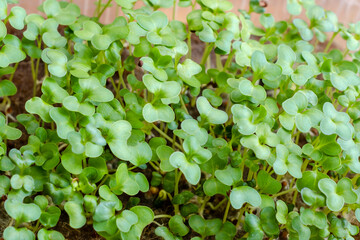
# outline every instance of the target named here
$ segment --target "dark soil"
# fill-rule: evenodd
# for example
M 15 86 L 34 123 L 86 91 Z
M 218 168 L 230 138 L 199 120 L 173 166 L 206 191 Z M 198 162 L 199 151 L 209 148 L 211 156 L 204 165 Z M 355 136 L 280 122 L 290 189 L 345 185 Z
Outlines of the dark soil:
M 8 225 L 10 224 L 11 220 L 11 219 L 7 214 L 5 211 L 4 207 L 4 203 L 1 199 L 0 202 L 0 239 L 3 239 L 1 238 L 3 233 L 3 232 Z
M 61 232 L 65 238 L 65 239 L 84 240 L 100 240 L 105 239 L 100 236 L 97 233 L 93 228 L 92 225 L 86 225 L 80 229 L 73 229 L 69 224 L 69 219 L 67 214 L 63 211 L 62 210 L 62 214 L 58 223 L 54 230 Z

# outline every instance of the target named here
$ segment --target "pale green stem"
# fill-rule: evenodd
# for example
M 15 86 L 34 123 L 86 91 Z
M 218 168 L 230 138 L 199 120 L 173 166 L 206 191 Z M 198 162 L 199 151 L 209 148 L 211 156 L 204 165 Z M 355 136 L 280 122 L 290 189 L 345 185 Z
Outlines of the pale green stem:
M 174 0 L 173 6 L 172 19 L 175 20 L 176 12 L 176 0 Z
M 227 219 L 228 214 L 230 207 L 230 203 L 231 205 L 230 199 L 229 199 L 226 206 L 225 212 L 223 218 L 223 223 L 225 223 Z
M 178 171 L 178 169 L 175 169 L 175 183 L 174 194 L 174 198 L 177 194 L 178 196 L 179 190 L 179 183 L 182 173 L 181 171 Z M 175 215 L 178 215 L 180 211 L 179 210 L 179 206 L 178 204 L 174 204 L 174 207 Z
M 163 214 L 159 214 L 161 215 L 156 215 L 155 214 L 154 219 L 163 218 L 172 218 L 172 216 L 171 215 Z
M 93 15 L 94 17 L 98 15 L 100 11 L 102 3 L 102 0 L 98 0 L 96 9 L 95 10 Z
M 236 227 L 237 229 L 240 225 L 242 221 L 242 217 L 247 207 L 247 204 L 243 206 L 240 210 L 240 211 L 237 223 L 236 222 Z
M 220 55 L 216 54 L 216 65 L 218 70 L 221 71 L 223 70 L 223 66 L 221 60 Z
M 223 200 L 219 202 L 216 206 L 213 206 L 212 203 L 207 202 L 209 203 L 207 203 L 210 207 L 212 210 L 216 210 L 224 204 L 227 200 L 227 198 L 224 198 Z
M 112 0 L 108 0 L 108 1 L 101 11 L 99 12 L 98 17 L 100 19 L 105 10 L 108 8 L 111 3 Z
M 290 189 L 280 192 L 276 194 L 273 194 L 272 196 L 273 198 L 276 197 L 287 194 L 288 193 L 290 193 L 296 190 L 296 188 L 290 188 Z
M 339 32 L 334 32 L 331 38 L 326 46 L 324 50 L 324 53 L 327 53 L 331 46 L 335 38 Z
M 187 109 L 183 99 L 181 95 L 180 97 L 180 101 L 183 108 L 188 115 L 189 113 Z
M 203 65 L 205 64 L 212 50 L 213 46 L 213 44 L 207 44 L 205 48 L 205 50 L 201 60 L 200 64 Z
M 98 185 L 96 189 L 92 194 L 93 195 L 97 194 L 96 193 L 99 189 L 106 181 L 109 177 L 109 175 L 106 175 Z
M 189 30 L 187 42 L 188 48 L 187 58 L 190 59 L 192 58 L 192 52 L 191 47 L 192 49 L 191 44 L 191 33 Z
M 234 50 L 232 50 L 228 56 L 228 57 L 224 65 L 224 69 L 228 69 L 229 68 L 232 61 L 234 54 L 235 56 L 236 51 Z
M 9 79 L 9 81 L 12 81 L 15 73 L 18 67 L 19 63 L 20 62 L 17 62 L 14 67 L 14 71 L 11 75 Z
M 33 97 L 37 96 L 36 95 L 37 79 L 35 71 L 34 60 L 32 57 L 30 60 L 31 64 L 31 68 L 33 81 Z
M 175 141 L 165 133 L 159 128 L 154 124 L 153 123 L 151 124 L 154 129 L 163 137 L 167 139 L 167 140 L 175 145 L 178 149 L 183 150 L 182 146 L 178 143 Z

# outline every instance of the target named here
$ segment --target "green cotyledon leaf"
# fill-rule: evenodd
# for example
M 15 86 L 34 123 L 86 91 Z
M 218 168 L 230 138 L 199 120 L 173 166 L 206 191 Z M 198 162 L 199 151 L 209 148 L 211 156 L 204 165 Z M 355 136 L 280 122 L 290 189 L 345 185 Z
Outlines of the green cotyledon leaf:
M 233 101 L 238 102 L 240 102 L 244 100 L 244 96 L 246 96 L 245 99 L 250 101 L 253 103 L 258 104 L 264 102 L 266 99 L 266 93 L 265 89 L 261 86 L 252 84 L 251 81 L 250 81 L 245 78 L 241 77 L 240 79 L 228 78 L 227 82 L 230 86 L 235 88 L 235 90 L 231 93 L 231 97 Z
M 65 238 L 62 233 L 59 232 L 54 230 L 48 230 L 43 228 L 41 229 L 40 229 L 37 235 L 39 240 L 45 240 L 49 239 L 60 240 L 65 240 Z
M 19 46 L 17 46 L 10 44 L 5 43 L 5 39 L 10 35 L 7 35 L 4 40 L 2 41 L 6 44 L 1 48 L 0 53 L 0 67 L 4 68 L 9 66 L 10 64 L 22 61 L 23 60 L 27 57 L 26 56 L 25 52 L 23 52 Z
M 341 138 L 345 140 L 350 140 L 354 131 L 353 125 L 349 122 L 350 118 L 348 114 L 344 112 L 338 112 L 335 108 L 332 103 L 328 102 L 326 102 L 323 106 L 324 118 L 321 120 L 320 125 L 320 129 L 323 134 L 328 135 L 336 134 Z
M 80 9 L 77 5 L 72 3 L 62 4 L 59 2 L 55 0 L 46 0 L 43 4 L 43 9 L 45 13 L 48 17 L 53 17 L 59 24 L 66 25 L 70 25 L 75 22 L 77 18 L 80 14 Z
M 121 232 L 120 234 L 123 240 L 124 239 L 139 239 L 142 234 L 144 228 L 151 223 L 154 219 L 154 214 L 152 210 L 148 207 L 144 206 L 136 206 L 131 208 L 128 210 L 136 214 L 139 220 L 138 219 L 137 223 L 133 224 L 128 232 Z
M 68 60 L 66 55 L 65 54 L 65 53 L 58 49 L 52 49 L 46 48 L 42 53 L 42 60 L 48 64 L 48 68 L 50 73 L 57 77 L 62 77 L 66 75 L 67 71 L 67 69 L 66 64 Z
M 108 135 L 105 139 L 114 155 L 123 160 L 129 161 L 135 165 L 139 166 L 151 160 L 152 152 L 150 147 L 145 141 L 140 141 L 133 145 L 128 145 L 128 140 L 131 135 L 132 128 L 131 124 L 127 121 L 123 120 L 120 120 L 113 123 L 110 127 Z
M 83 79 L 79 79 L 79 84 L 83 94 L 84 98 L 92 101 L 101 102 L 109 102 L 114 99 L 114 96 L 112 92 L 108 89 L 102 86 L 99 80 L 94 76 L 90 76 L 90 78 Z
M 204 97 L 199 97 L 196 102 L 196 106 L 200 114 L 201 119 L 207 121 L 212 124 L 221 124 L 225 123 L 228 119 L 228 116 L 226 112 L 219 110 L 211 106 L 208 100 Z
M 6 212 L 14 219 L 18 222 L 20 223 L 25 222 L 31 222 L 36 220 L 40 218 L 41 213 L 41 209 L 35 204 L 34 203 L 30 203 L 26 204 L 13 199 L 8 199 L 5 203 L 4 207 L 5 207 Z
M 189 222 L 190 227 L 196 232 L 198 233 L 204 238 L 207 236 L 211 236 L 216 234 L 221 228 L 222 224 L 221 220 L 217 218 L 218 219 L 208 219 L 206 220 L 201 217 L 202 216 L 196 215 L 194 215 L 190 217 Z
M 211 178 L 213 179 L 209 179 L 204 182 L 203 187 L 204 193 L 208 196 L 213 196 L 217 194 L 219 194 L 226 195 L 228 190 L 230 190 L 230 187 L 224 184 L 215 178 Z
M 324 195 L 317 192 L 306 187 L 301 190 L 301 196 L 303 200 L 307 205 L 315 207 L 321 207 L 325 206 L 325 197 Z
M 67 138 L 69 133 L 75 131 L 74 122 L 74 115 L 72 115 L 69 111 L 64 108 L 53 107 L 49 112 L 49 116 L 50 115 L 52 120 L 56 123 L 58 136 L 63 139 Z
M 193 136 L 189 136 L 184 140 L 183 144 L 184 152 L 185 150 L 187 156 L 193 161 L 198 164 L 202 164 L 206 162 L 212 157 L 212 153 L 209 150 L 202 147 L 201 146 L 198 140 Z
M 243 205 L 244 203 L 248 203 L 255 207 L 259 206 L 261 203 L 261 199 L 260 195 L 255 189 L 248 186 L 241 186 L 233 189 L 230 194 L 230 201 L 232 206 L 236 209 L 240 209 Z
M 303 162 L 300 156 L 297 155 L 289 152 L 288 150 L 284 145 L 280 144 L 276 146 L 276 159 L 273 166 L 275 172 L 280 175 L 284 175 L 288 171 L 293 177 L 297 178 L 301 178 L 302 176 L 301 167 Z
M 200 81 L 194 76 L 197 74 L 201 72 L 202 70 L 201 66 L 192 60 L 190 59 L 186 59 L 183 63 L 177 65 L 177 71 L 179 75 L 179 76 L 185 83 L 193 87 L 198 88 L 200 87 Z
M 306 22 L 304 20 L 297 18 L 293 20 L 293 23 L 298 30 L 303 40 L 308 41 L 310 41 L 313 37 L 314 34 L 313 33 Z
M 137 0 L 115 0 L 116 3 L 120 6 L 127 9 L 131 9 L 136 1 Z
M 12 226 L 8 226 L 4 231 L 3 235 L 4 239 L 19 239 L 34 240 L 35 238 L 35 234 L 30 230 L 24 227 L 22 228 L 16 228 Z
M 253 134 L 256 130 L 256 124 L 254 124 L 254 119 L 252 110 L 247 107 L 243 105 L 237 104 L 236 104 L 232 106 L 231 111 L 233 115 L 233 120 L 238 126 L 238 130 L 241 134 L 248 135 Z
M 257 50 L 252 54 L 251 59 L 251 66 L 254 72 L 254 75 L 258 77 L 259 78 L 264 78 L 264 79 L 269 81 L 273 81 L 280 77 L 280 76 L 282 72 L 281 68 L 277 65 L 273 63 L 269 63 L 266 58 L 264 53 L 260 51 Z
M 118 228 L 121 232 L 129 232 L 129 231 L 131 227 L 132 226 L 138 222 L 138 216 L 133 212 L 128 210 L 124 210 L 121 214 L 117 216 L 116 220 L 116 224 Z
M 260 159 L 267 160 L 270 156 L 271 155 L 270 148 L 269 146 L 273 147 L 277 146 L 280 142 L 280 140 L 278 136 L 273 132 L 272 131 L 268 124 L 264 123 L 259 123 L 256 130 L 256 135 L 252 134 L 254 135 L 245 136 L 240 139 L 241 144 L 246 147 L 254 151 L 256 156 Z
M 82 29 L 81 29 L 74 31 L 74 34 L 78 37 L 84 40 L 91 40 L 94 35 L 102 33 L 102 29 L 101 28 L 96 22 L 88 20 L 89 21 L 84 21 L 82 24 Z
M 5 24 L 1 21 L 0 22 L 0 41 L 4 39 L 7 34 L 7 29 Z
M 318 186 L 321 192 L 326 195 L 326 204 L 329 209 L 336 212 L 341 210 L 345 203 L 351 204 L 355 202 L 357 200 L 357 196 L 352 187 L 351 179 L 345 178 L 340 179 L 338 183 L 331 179 L 329 179 L 323 178 L 325 179 L 321 179 L 318 183 Z
M 260 214 L 260 220 L 262 228 L 267 235 L 271 236 L 275 236 L 279 234 L 280 230 L 275 215 L 276 213 L 274 208 L 272 207 L 267 207 L 263 208 Z
M 264 233 L 261 227 L 260 219 L 256 215 L 247 213 L 245 213 L 245 221 L 244 228 L 249 234 L 249 239 L 259 240 L 264 238 Z
M 315 226 L 320 229 L 323 229 L 327 227 L 327 221 L 326 216 L 323 212 L 319 212 L 313 211 L 315 210 L 301 208 L 300 210 L 301 214 L 300 215 L 300 219 L 303 224 L 308 226 L 311 225 Z
M 1 0 L 0 3 L 0 20 L 2 20 L 6 18 L 8 14 L 7 15 L 8 4 L 6 0 Z
M 95 112 L 95 108 L 91 103 L 87 102 L 79 102 L 78 98 L 77 98 L 74 96 L 68 96 L 64 98 L 62 102 L 64 107 L 69 111 L 78 112 L 86 116 L 92 116 Z
M 44 122 L 51 122 L 52 120 L 50 116 L 50 110 L 53 109 L 53 106 L 45 102 L 40 98 L 38 97 L 34 97 L 26 102 L 25 107 L 26 111 L 30 113 L 39 115 Z
M 285 224 L 287 221 L 288 208 L 285 202 L 281 200 L 277 200 L 279 201 L 276 201 L 276 211 L 277 209 L 276 215 L 275 215 L 278 222 L 282 224 Z
M 24 28 L 24 20 L 26 16 L 26 12 L 24 8 L 17 6 L 13 7 L 12 6 L 9 16 L 9 21 L 12 27 L 13 27 L 18 30 L 20 30 Z
M 201 0 L 202 3 L 207 7 L 213 10 L 214 11 L 228 11 L 232 9 L 233 8 L 233 4 L 229 1 L 213 0 L 215 1 L 209 0 Z
M 43 99 L 50 100 L 47 102 L 52 103 L 62 103 L 63 99 L 70 95 L 68 93 L 68 92 L 60 86 L 56 80 L 52 78 L 49 77 L 45 79 L 42 84 L 41 89 L 43 93 Z
M 152 75 L 148 74 L 143 75 L 143 80 L 144 84 L 149 91 L 154 94 L 154 97 L 160 99 L 168 98 L 172 98 L 177 96 L 180 94 L 181 88 L 180 84 L 178 82 L 174 81 L 169 81 L 161 82 L 155 79 Z
M 171 231 L 172 232 L 177 235 L 181 236 L 185 236 L 189 232 L 189 228 L 184 224 L 183 219 L 180 215 L 174 215 L 169 221 L 169 227 Z
M 68 215 L 69 215 L 70 221 L 70 225 L 71 227 L 76 229 L 80 228 L 86 224 L 86 219 L 84 210 L 82 205 L 77 202 L 73 201 L 69 201 L 65 203 L 64 208 Z
M 280 191 L 281 189 L 281 183 L 272 178 L 270 174 L 263 170 L 261 170 L 258 174 L 257 179 L 257 183 L 259 187 L 263 193 L 274 194 Z
M 208 139 L 208 133 L 206 130 L 206 129 L 200 127 L 198 121 L 194 119 L 185 119 L 181 124 L 181 130 L 174 130 L 174 134 L 181 138 L 185 139 L 186 138 L 189 136 L 193 136 L 197 139 L 201 146 L 205 144 L 207 144 L 206 143 Z
M 170 172 L 174 170 L 175 168 L 171 165 L 169 160 L 171 155 L 174 151 L 171 147 L 163 145 L 160 146 L 156 148 L 156 153 L 161 162 L 160 165 L 160 169 L 163 171 Z
M 173 110 L 170 106 L 160 103 L 155 104 L 149 103 L 147 103 L 142 110 L 142 114 L 145 120 L 150 123 L 158 121 L 169 122 L 170 122 L 174 121 L 175 117 Z
M 148 185 L 143 188 L 139 184 L 139 183 L 136 179 L 132 177 L 131 173 L 127 168 L 126 163 L 121 163 L 123 164 L 120 164 L 116 171 L 116 178 L 114 182 L 110 182 L 110 187 L 113 192 L 121 194 L 121 192 L 124 192 L 129 195 L 132 196 L 138 193 L 139 191 L 148 189 Z
M 219 169 L 215 171 L 215 175 L 217 179 L 221 182 L 226 185 L 231 186 L 237 183 L 241 180 L 242 174 L 241 169 L 239 168 L 234 168 L 229 165 L 224 169 L 220 170 Z
M 187 158 L 182 152 L 175 152 L 171 154 L 170 159 L 170 163 L 173 167 L 177 168 L 181 169 L 180 170 L 184 175 L 186 179 L 190 184 L 195 185 L 199 182 L 201 174 L 201 171 L 199 166 L 195 163 L 188 159 Z
M 282 68 L 282 74 L 287 75 L 289 75 L 293 73 L 293 65 L 296 60 L 296 55 L 292 48 L 284 44 L 282 44 L 278 46 L 278 59 L 276 63 L 278 65 Z
M 173 233 L 166 227 L 162 226 L 160 226 L 155 229 L 155 234 L 165 240 L 178 240 L 181 238 L 179 237 L 175 237 Z
M 22 133 L 20 130 L 13 127 L 7 125 L 5 117 L 1 114 L 0 115 L 0 139 L 4 139 L 15 140 L 21 137 Z M 0 155 L 2 155 L 1 153 Z
M 301 13 L 302 9 L 302 7 L 298 0 L 287 0 L 287 11 L 292 15 L 299 15 Z
M 216 49 L 215 47 L 215 52 L 219 54 L 229 54 L 231 47 L 231 42 L 234 38 L 234 34 L 232 32 L 225 30 L 223 31 L 221 31 L 218 36 L 215 43 Z
M 142 68 L 151 73 L 152 73 L 154 77 L 161 81 L 166 81 L 168 78 L 167 74 L 165 70 L 159 66 L 157 66 L 152 58 L 148 57 L 143 57 L 141 58 Z
M 164 28 L 168 23 L 168 19 L 166 15 L 162 12 L 161 11 L 157 11 L 148 16 L 146 15 L 138 15 L 137 17 L 137 21 L 140 26 L 146 30 L 151 31 L 155 31 Z

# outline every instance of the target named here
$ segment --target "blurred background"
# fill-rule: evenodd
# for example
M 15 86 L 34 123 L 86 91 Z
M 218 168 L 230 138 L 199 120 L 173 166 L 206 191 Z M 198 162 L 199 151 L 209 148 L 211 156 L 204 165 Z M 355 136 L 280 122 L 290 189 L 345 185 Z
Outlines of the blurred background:
M 321 5 L 324 9 L 332 11 L 336 13 L 338 17 L 340 22 L 344 23 L 348 23 L 355 22 L 360 20 L 360 0 L 316 0 L 317 4 Z M 266 9 L 266 12 L 273 14 L 276 20 L 283 20 L 288 18 L 289 16 L 286 9 L 286 0 L 267 0 L 268 5 Z M 80 6 L 83 15 L 92 15 L 96 8 L 96 0 L 73 0 L 72 2 Z M 19 5 L 25 8 L 28 13 L 39 13 L 37 7 L 45 0 L 19 0 Z M 101 19 L 102 23 L 110 23 L 114 18 L 116 14 L 116 4 L 114 0 L 111 7 L 105 11 Z M 230 0 L 234 6 L 234 12 L 238 9 L 248 9 L 249 0 Z M 182 21 L 186 20 L 186 16 L 190 9 L 178 7 L 176 11 L 176 19 Z M 162 9 L 171 17 L 172 9 Z M 137 6 L 141 7 L 142 1 L 139 1 Z M 108 0 L 103 0 L 104 4 Z
M 326 10 L 334 11 L 338 17 L 339 22 L 346 24 L 360 21 L 360 0 L 315 0 L 318 5 L 322 6 Z M 285 20 L 289 18 L 289 15 L 286 9 L 287 0 L 263 0 L 267 2 L 266 12 L 272 14 L 278 22 L 280 20 Z M 68 0 L 80 6 L 82 14 L 92 16 L 96 8 L 97 0 Z M 111 23 L 116 16 L 117 11 L 122 14 L 120 9 L 116 5 L 115 0 L 112 0 L 111 6 L 105 11 L 100 19 L 102 23 Z M 36 8 L 45 0 L 19 0 L 19 5 L 26 9 L 27 13 L 40 13 Z M 176 10 L 175 20 L 186 21 L 187 14 L 191 11 L 191 7 L 185 8 L 177 7 Z M 237 13 L 237 9 L 241 9 L 248 10 L 249 6 L 249 0 L 230 0 L 234 5 L 233 11 Z M 335 40 L 335 43 L 341 47 L 345 42 L 338 35 Z M 172 14 L 172 7 L 167 9 L 160 9 L 163 11 L 171 18 Z M 137 3 L 136 8 L 141 7 L 144 3 L 140 0 Z M 258 19 L 253 19 L 255 24 L 259 25 Z M 296 17 L 304 18 L 305 14 L 303 10 L 302 15 Z M 102 0 L 103 4 L 107 3 L 109 0 Z M 174 0 L 167 0 L 172 1 Z

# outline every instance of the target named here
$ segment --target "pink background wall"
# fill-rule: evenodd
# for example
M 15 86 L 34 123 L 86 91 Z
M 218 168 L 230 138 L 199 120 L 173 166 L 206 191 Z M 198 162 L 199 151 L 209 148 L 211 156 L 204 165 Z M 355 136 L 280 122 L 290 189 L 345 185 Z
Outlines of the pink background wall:
M 336 13 L 340 22 L 345 24 L 360 21 L 360 0 L 314 0 L 326 10 L 330 10 Z M 267 0 L 268 4 L 266 12 L 273 14 L 276 20 L 285 20 L 289 18 L 286 8 L 286 0 Z M 82 14 L 92 16 L 96 8 L 96 0 L 73 0 L 73 2 L 80 6 Z M 19 0 L 19 5 L 25 8 L 28 13 L 40 13 L 36 8 L 45 0 Z M 116 15 L 117 8 L 114 0 L 112 2 L 113 6 L 106 10 L 101 18 L 101 22 L 110 24 Z M 233 12 L 237 12 L 237 9 L 248 9 L 249 0 L 230 0 L 234 6 Z M 176 19 L 182 21 L 186 21 L 186 16 L 191 10 L 191 8 L 183 8 L 177 7 L 176 12 Z M 338 35 L 334 41 L 340 46 L 344 46 L 345 42 Z M 172 14 L 172 8 L 168 9 L 161 9 L 170 17 Z M 137 3 L 137 7 L 141 6 L 143 2 L 139 0 Z M 259 24 L 257 19 L 254 18 L 255 24 Z M 107 0 L 103 0 L 103 4 L 107 2 Z M 304 11 L 300 17 L 305 15 Z M 121 13 L 121 9 L 117 11 Z M 174 0 L 167 0 L 172 1 Z
M 360 0 L 316 0 L 317 3 L 325 8 L 325 9 L 333 11 L 337 14 L 340 21 L 344 23 L 354 22 L 360 20 Z M 272 13 L 277 20 L 283 20 L 288 18 L 288 14 L 286 10 L 286 0 L 268 0 L 267 12 Z M 78 4 L 81 8 L 83 14 L 88 15 L 92 15 L 96 7 L 95 0 L 73 0 L 74 3 Z M 36 8 L 44 0 L 21 0 L 19 5 L 23 7 L 30 13 L 38 12 Z M 101 20 L 105 23 L 111 22 L 114 17 L 116 10 L 115 6 L 105 11 L 103 16 Z M 235 9 L 247 9 L 249 0 L 230 0 L 232 1 Z M 176 19 L 181 20 L 185 20 L 186 16 L 190 9 L 182 8 L 178 8 L 176 12 Z M 171 15 L 171 9 L 165 9 L 164 11 L 169 15 Z M 103 0 L 103 2 L 107 2 L 107 0 Z M 115 5 L 114 0 L 113 3 Z

